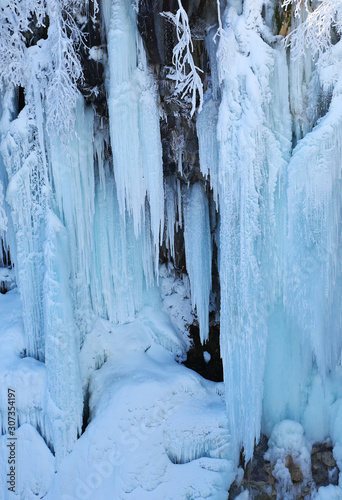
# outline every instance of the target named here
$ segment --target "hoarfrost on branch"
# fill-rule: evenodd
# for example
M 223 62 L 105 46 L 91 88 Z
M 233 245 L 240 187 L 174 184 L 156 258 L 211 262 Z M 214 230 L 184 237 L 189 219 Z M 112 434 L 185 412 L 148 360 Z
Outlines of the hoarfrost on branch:
M 331 47 L 332 43 L 331 37 L 333 28 L 340 34 L 342 30 L 342 0 L 323 0 L 316 9 L 311 10 L 308 0 L 303 1 L 283 0 L 283 8 L 288 9 L 292 4 L 293 8 L 293 14 L 295 18 L 303 18 L 303 22 L 285 38 L 286 45 L 291 46 L 293 58 L 297 58 L 305 54 L 305 49 L 309 48 L 313 54 L 321 54 L 327 51 Z
M 201 111 L 203 103 L 203 87 L 201 79 L 199 75 L 200 69 L 196 66 L 192 55 L 193 49 L 193 45 L 188 16 L 182 5 L 181 0 L 177 0 L 179 8 L 175 14 L 168 12 L 162 13 L 163 16 L 171 20 L 175 24 L 178 42 L 173 49 L 173 56 L 172 60 L 174 67 L 167 76 L 176 82 L 175 95 L 180 95 L 182 99 L 186 94 L 190 94 L 192 107 L 191 110 L 192 117 L 196 109 L 196 104 L 197 92 L 199 96 L 199 103 L 198 112 Z

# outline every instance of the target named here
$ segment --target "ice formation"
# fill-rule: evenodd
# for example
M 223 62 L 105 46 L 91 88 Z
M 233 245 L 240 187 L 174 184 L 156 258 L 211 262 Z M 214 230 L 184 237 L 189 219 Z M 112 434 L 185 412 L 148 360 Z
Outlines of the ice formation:
M 147 66 L 145 51 L 137 27 L 136 15 L 130 3 L 124 0 L 111 1 L 103 0 L 103 12 L 108 42 L 109 73 L 108 90 L 108 100 L 115 180 L 118 194 L 118 200 L 121 216 L 126 211 L 133 216 L 135 235 L 138 236 L 142 231 L 141 227 L 150 221 L 153 241 L 155 269 L 158 270 L 159 245 L 161 241 L 164 224 L 164 199 L 161 145 L 159 123 L 159 114 L 155 84 Z M 145 210 L 146 197 L 148 199 L 150 211 Z
M 202 342 L 207 341 L 209 334 L 209 304 L 211 284 L 212 247 L 210 226 L 208 201 L 203 187 L 200 183 L 196 183 L 189 190 L 187 203 L 185 209 L 184 228 L 186 263 L 190 282 L 191 292 L 191 297 L 194 308 L 196 308 L 200 330 L 200 337 Z
M 298 488 L 292 483 L 290 471 L 286 466 L 286 460 L 290 455 L 296 465 L 298 465 L 306 481 L 310 479 L 311 475 L 311 465 L 310 446 L 305 441 L 303 427 L 297 422 L 287 420 L 283 420 L 275 426 L 272 432 L 269 443 L 269 449 L 266 454 L 265 458 L 274 464 L 274 476 L 278 481 L 278 497 L 288 500 L 292 498 L 299 497 L 301 493 L 300 489 L 302 485 Z
M 212 132 L 206 136 L 200 137 L 200 150 L 208 150 L 206 143 L 201 144 L 208 136 L 210 152 L 216 142 L 218 167 L 214 164 L 210 167 L 218 177 L 218 183 L 212 184 L 218 191 L 220 222 L 219 242 L 220 246 L 219 268 L 221 289 L 221 353 L 224 366 L 229 418 L 236 454 L 243 444 L 247 460 L 252 456 L 255 437 L 259 437 L 263 392 L 263 380 L 268 328 L 267 321 L 268 309 L 275 300 L 279 285 L 276 255 L 277 186 L 289 153 L 290 135 L 290 121 L 286 94 L 276 95 L 281 84 L 281 70 L 285 61 L 284 49 L 277 47 L 273 49 L 261 39 L 255 27 L 250 25 L 250 17 L 258 14 L 258 7 L 246 5 L 241 16 L 234 7 L 228 9 L 221 33 L 218 51 L 218 69 L 222 95 L 216 127 L 216 141 L 212 138 Z M 206 175 L 208 166 L 205 162 L 203 171 Z M 251 390 L 245 396 L 246 386 Z
M 103 48 L 91 48 L 89 59 L 104 60 L 108 127 L 76 88 L 79 61 L 73 48 L 78 38 L 68 39 L 77 27 L 69 19 L 68 2 L 49 1 L 46 13 L 58 16 L 38 42 L 32 39 L 13 62 L 19 68 L 25 55 L 28 69 L 20 79 L 2 82 L 0 98 L 0 288 L 0 339 L 3 346 L 0 356 L 0 471 L 6 467 L 6 389 L 11 382 L 18 394 L 16 421 L 20 463 L 26 472 L 17 481 L 17 499 L 46 498 L 142 499 L 225 498 L 236 475 L 241 449 L 248 462 L 262 431 L 270 437 L 268 455 L 278 482 L 278 498 L 299 494 L 285 464 L 289 454 L 301 469 L 306 485 L 310 480 L 310 444 L 331 438 L 337 465 L 342 471 L 342 342 L 341 175 L 342 43 L 337 37 L 333 46 L 300 46 L 300 38 L 287 48 L 281 36 L 274 34 L 274 2 L 231 0 L 218 2 L 218 23 L 207 28 L 204 38 L 211 73 L 202 89 L 188 17 L 180 0 L 178 14 L 168 14 L 178 29 L 172 67 L 164 73 L 176 81 L 175 96 L 189 107 L 189 123 L 196 127 L 199 160 L 190 175 L 182 161 L 185 141 L 174 154 L 175 171 L 165 171 L 160 120 L 162 113 L 158 88 L 138 27 L 139 2 L 133 5 L 129 0 L 102 0 L 100 7 L 108 58 Z M 201 344 L 210 341 L 209 311 L 215 304 L 214 285 L 219 314 L 224 383 L 213 383 L 181 365 L 191 345 L 189 326 L 197 322 Z M 299 37 L 309 27 L 304 4 L 290 13 Z M 317 498 L 341 498 L 342 484 L 318 489 Z M 35 473 L 28 442 L 44 466 L 42 481 Z M 185 98 L 189 68 L 194 71 L 191 102 Z M 31 10 L 41 23 L 41 2 L 32 2 Z M 65 110 L 61 110 L 60 82 L 66 84 Z M 201 355 L 205 365 L 213 362 L 207 346 Z M 24 90 L 25 98 L 19 107 L 19 93 Z M 184 247 L 184 262 L 178 258 Z M 7 490 L 1 475 L 0 487 Z

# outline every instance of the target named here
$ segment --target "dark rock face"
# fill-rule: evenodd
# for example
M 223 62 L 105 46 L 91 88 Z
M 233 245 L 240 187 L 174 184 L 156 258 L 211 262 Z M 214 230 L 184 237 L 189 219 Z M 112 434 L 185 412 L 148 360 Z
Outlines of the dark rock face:
M 101 58 L 101 52 L 105 58 L 104 52 L 106 45 L 103 39 L 105 31 L 102 25 L 100 11 L 95 16 L 94 5 L 94 1 L 89 1 L 89 12 L 86 23 L 80 27 L 84 37 L 84 44 L 81 44 L 79 50 L 80 58 L 83 70 L 83 80 L 77 84 L 87 103 L 92 103 L 98 116 L 104 117 L 108 116 L 104 78 L 103 58 Z
M 222 361 L 220 357 L 219 340 L 219 325 L 214 323 L 210 326 L 208 342 L 203 345 L 201 344 L 199 334 L 199 327 L 196 325 L 191 325 L 190 330 L 190 336 L 193 342 L 192 346 L 188 352 L 187 359 L 183 364 L 201 375 L 205 378 L 217 382 L 223 381 L 223 372 Z M 210 360 L 206 362 L 204 355 L 205 352 L 210 354 Z
M 263 458 L 268 448 L 268 437 L 262 434 L 259 443 L 255 446 L 253 458 L 245 466 L 242 454 L 240 464 L 244 469 L 244 475 L 241 483 L 239 486 L 235 481 L 232 485 L 229 494 L 229 498 L 234 499 L 243 491 L 247 489 L 249 492 L 249 497 L 258 500 L 276 499 L 275 480 L 272 474 L 272 470 L 271 463 Z
M 1 256 L 0 261 L 2 261 L 4 267 L 10 267 L 11 269 L 12 264 L 11 259 L 10 250 L 6 245 L 6 249 L 3 240 L 1 240 Z
M 321 486 L 326 486 L 330 484 L 337 485 L 339 472 L 336 462 L 333 456 L 332 447 L 324 443 L 319 444 L 314 444 L 312 449 L 311 462 L 312 478 L 315 483 L 317 489 Z
M 161 12 L 169 12 L 176 13 L 178 6 L 178 0 L 142 0 L 139 5 L 138 24 L 140 33 L 144 41 L 148 57 L 151 63 L 170 66 L 172 63 L 172 53 L 173 47 L 177 44 L 175 30 L 168 20 L 161 16 Z M 217 23 L 217 9 L 216 2 L 209 2 L 206 0 L 183 0 L 182 4 L 188 15 L 191 30 L 196 34 L 202 31 L 202 36 L 206 27 Z
M 158 83 L 161 109 L 163 117 L 161 121 L 161 133 L 163 150 L 164 176 L 175 175 L 184 182 L 192 183 L 202 179 L 199 166 L 198 145 L 195 117 L 190 117 L 190 104 L 181 99 L 177 99 L 174 95 L 175 84 L 167 76 L 172 65 L 172 57 L 173 49 L 177 42 L 176 30 L 171 21 L 160 15 L 164 12 L 176 12 L 178 8 L 178 0 L 143 0 L 139 3 L 138 22 L 139 30 L 143 40 L 150 65 Z M 196 66 L 200 69 L 205 88 L 210 77 L 210 67 L 204 41 L 207 29 L 217 22 L 217 9 L 216 2 L 209 2 L 205 0 L 183 0 L 182 4 L 187 13 L 193 40 L 193 56 Z M 178 169 L 180 157 L 182 161 L 182 171 Z
M 174 44 L 174 31 L 172 26 L 166 19 L 161 16 L 161 12 L 169 11 L 175 13 L 177 9 L 178 4 L 176 0 L 142 0 L 139 5 L 138 22 L 139 31 L 144 41 L 147 54 L 150 62 L 153 64 L 172 65 L 172 51 Z
M 199 150 L 196 126 L 196 115 L 190 116 L 191 105 L 184 99 L 179 99 L 174 95 L 175 83 L 167 77 L 172 65 L 172 51 L 177 42 L 176 30 L 171 21 L 160 15 L 164 12 L 176 13 L 179 6 L 177 0 L 141 0 L 139 4 L 138 21 L 139 30 L 143 40 L 150 65 L 158 86 L 160 107 L 162 116 L 160 125 L 163 155 L 164 179 L 172 177 L 178 179 L 183 186 L 204 180 L 200 171 L 199 158 Z M 217 3 L 204 0 L 183 0 L 182 4 L 187 13 L 193 41 L 193 56 L 196 66 L 202 71 L 201 75 L 205 91 L 210 79 L 211 70 L 205 46 L 205 39 L 208 29 L 217 23 Z M 185 273 L 184 240 L 181 227 L 177 229 L 175 237 L 175 249 L 176 257 L 173 263 L 177 270 Z M 214 273 L 213 278 L 214 292 L 219 299 L 217 267 L 214 263 L 213 268 Z M 202 351 L 198 350 L 200 358 L 197 362 L 201 365 L 203 360 Z M 211 193 L 208 192 L 209 201 L 212 202 Z M 198 349 L 194 348 L 192 359 Z M 165 254 L 165 259 L 170 257 Z M 216 228 L 212 228 L 213 234 Z
M 159 92 L 159 102 L 162 116 L 160 125 L 163 155 L 164 178 L 177 179 L 183 186 L 204 180 L 199 163 L 199 148 L 196 127 L 196 115 L 190 116 L 191 104 L 184 99 L 179 99 L 174 95 L 175 83 L 167 77 L 172 65 L 173 48 L 178 42 L 175 28 L 172 23 L 161 14 L 165 12 L 176 13 L 179 7 L 178 0 L 141 0 L 139 4 L 138 21 L 138 27 L 144 43 L 149 63 L 156 80 Z M 182 0 L 182 4 L 187 13 L 193 41 L 193 56 L 195 64 L 201 71 L 201 75 L 205 92 L 211 73 L 208 55 L 206 51 L 205 40 L 208 29 L 217 23 L 217 3 L 204 0 Z M 193 324 L 189 330 L 193 345 L 189 352 L 185 365 L 201 374 L 205 378 L 216 381 L 223 381 L 223 372 L 219 344 L 219 323 L 212 317 L 208 343 L 202 346 L 200 342 L 198 326 Z M 175 269 L 181 272 L 186 272 L 183 229 L 178 227 L 175 233 L 175 258 L 173 262 Z M 216 261 L 217 253 L 214 244 L 213 273 L 213 291 L 216 298 L 215 308 L 219 311 L 219 281 Z M 165 248 L 161 248 L 161 257 L 166 261 L 170 258 Z M 206 362 L 203 355 L 205 351 L 211 355 L 210 361 Z M 208 189 L 209 202 L 213 205 L 212 195 Z M 216 222 L 212 230 L 213 236 L 216 229 Z
M 245 471 L 244 480 L 251 481 L 256 483 L 261 482 L 268 482 L 270 478 L 269 475 L 269 462 L 264 460 L 264 455 L 268 448 L 268 440 L 265 435 L 261 435 L 259 443 L 255 447 L 253 458 L 247 465 Z

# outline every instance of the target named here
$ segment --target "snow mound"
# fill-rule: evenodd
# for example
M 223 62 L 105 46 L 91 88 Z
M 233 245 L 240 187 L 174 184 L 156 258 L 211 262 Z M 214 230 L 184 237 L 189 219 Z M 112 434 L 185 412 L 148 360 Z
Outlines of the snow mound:
M 34 428 L 29 424 L 24 424 L 16 430 L 16 471 L 15 494 L 9 493 L 5 484 L 6 478 L 6 474 L 1 474 L 0 481 L 0 491 L 6 492 L 4 499 L 16 499 L 35 500 L 38 498 L 43 498 L 48 491 L 54 470 L 54 457 L 42 438 Z M 7 469 L 7 459 L 8 455 L 7 440 L 7 436 L 1 436 L 0 441 L 0 470 L 3 471 Z
M 314 497 L 315 500 L 341 500 L 342 498 L 342 489 L 338 486 L 329 485 L 325 487 L 320 487 L 317 493 Z
M 77 442 L 73 450 L 62 463 L 46 499 L 51 500 L 57 498 L 68 500 L 86 497 L 90 500 L 124 499 L 169 500 L 212 498 L 226 500 L 229 487 L 234 479 L 236 471 L 229 456 L 227 426 L 222 385 L 207 381 L 194 372 L 175 361 L 176 353 L 168 351 L 157 341 L 153 329 L 158 323 L 161 331 L 165 330 L 166 320 L 163 327 L 150 309 L 149 314 L 150 326 L 146 325 L 146 316 L 130 324 L 118 326 L 103 320 L 96 322 L 91 333 L 86 336 L 81 355 L 81 368 L 84 390 L 89 396 L 89 407 L 90 421 L 84 433 Z
M 0 289 L 2 293 L 3 289 L 5 291 L 9 291 L 15 288 L 16 286 L 15 275 L 13 269 L 5 268 L 0 268 Z
M 48 437 L 48 431 L 43 411 L 45 407 L 46 371 L 44 364 L 31 357 L 24 357 L 25 349 L 22 315 L 22 308 L 18 290 L 15 289 L 0 297 L 0 341 L 1 345 L 0 356 L 0 425 L 2 433 L 6 433 L 7 423 L 7 413 L 8 389 L 14 389 L 16 393 L 16 409 L 18 424 L 28 422 L 35 427 L 39 426 L 43 435 Z
M 311 446 L 306 442 L 302 425 L 297 422 L 289 420 L 284 420 L 275 426 L 272 432 L 269 442 L 269 448 L 265 455 L 265 459 L 271 461 L 273 468 L 273 475 L 277 480 L 277 495 L 285 500 L 289 500 L 297 496 L 302 485 L 296 487 L 292 481 L 293 478 L 291 468 L 297 466 L 297 474 L 302 478 L 305 485 L 311 478 Z

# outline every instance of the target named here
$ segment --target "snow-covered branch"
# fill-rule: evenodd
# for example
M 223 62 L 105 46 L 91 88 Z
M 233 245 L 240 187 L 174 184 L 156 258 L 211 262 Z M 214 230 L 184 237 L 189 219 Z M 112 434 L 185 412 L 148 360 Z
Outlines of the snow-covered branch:
M 175 24 L 178 43 L 173 49 L 173 58 L 172 60 L 174 67 L 167 76 L 176 82 L 176 86 L 174 94 L 183 98 L 190 93 L 192 106 L 191 112 L 192 117 L 196 109 L 196 105 L 197 93 L 199 97 L 199 104 L 198 111 L 201 111 L 203 102 L 203 87 L 201 79 L 199 75 L 200 70 L 195 64 L 192 54 L 193 50 L 193 46 L 189 24 L 188 16 L 182 5 L 181 0 L 178 0 L 178 9 L 175 15 L 170 12 L 161 13 L 162 15 L 172 21 Z
M 34 95 L 42 97 L 46 114 L 48 130 L 52 130 L 62 136 L 67 137 L 74 123 L 76 100 L 79 93 L 77 86 L 83 75 L 78 48 L 83 41 L 83 34 L 76 20 L 86 14 L 89 7 L 87 1 L 79 0 L 1 0 L 0 5 L 0 85 L 24 86 L 26 94 L 31 92 L 30 87 L 35 86 Z M 45 27 L 45 23 L 47 28 L 47 39 L 42 38 L 37 40 L 35 30 L 40 27 Z M 96 0 L 94 6 L 94 14 L 99 9 Z
M 49 42 L 49 63 L 46 69 L 47 82 L 46 91 L 46 106 L 47 124 L 48 130 L 58 130 L 61 136 L 66 136 L 74 123 L 76 102 L 79 92 L 77 88 L 77 82 L 81 80 L 83 76 L 81 64 L 77 53 L 74 46 L 74 40 L 67 36 L 66 27 L 60 22 L 61 16 L 49 28 L 48 38 Z M 75 36 L 79 36 L 76 31 Z M 70 26 L 75 29 L 74 25 Z
M 342 33 L 342 0 L 323 0 L 317 8 L 312 11 L 308 0 L 303 1 L 283 0 L 283 7 L 286 9 L 292 5 L 294 11 L 293 15 L 298 19 L 305 12 L 306 18 L 302 23 L 285 38 L 285 43 L 292 48 L 292 56 L 296 58 L 305 53 L 305 48 L 310 48 L 313 54 L 321 54 L 327 51 L 331 46 L 331 31 L 334 27 L 338 33 Z
M 38 28 L 42 26 L 45 18 L 46 6 L 44 0 L 5 0 L 0 2 L 0 85 L 5 84 L 10 82 L 15 85 L 20 85 L 24 86 L 27 75 L 26 41 L 25 36 L 32 33 L 32 23 Z

